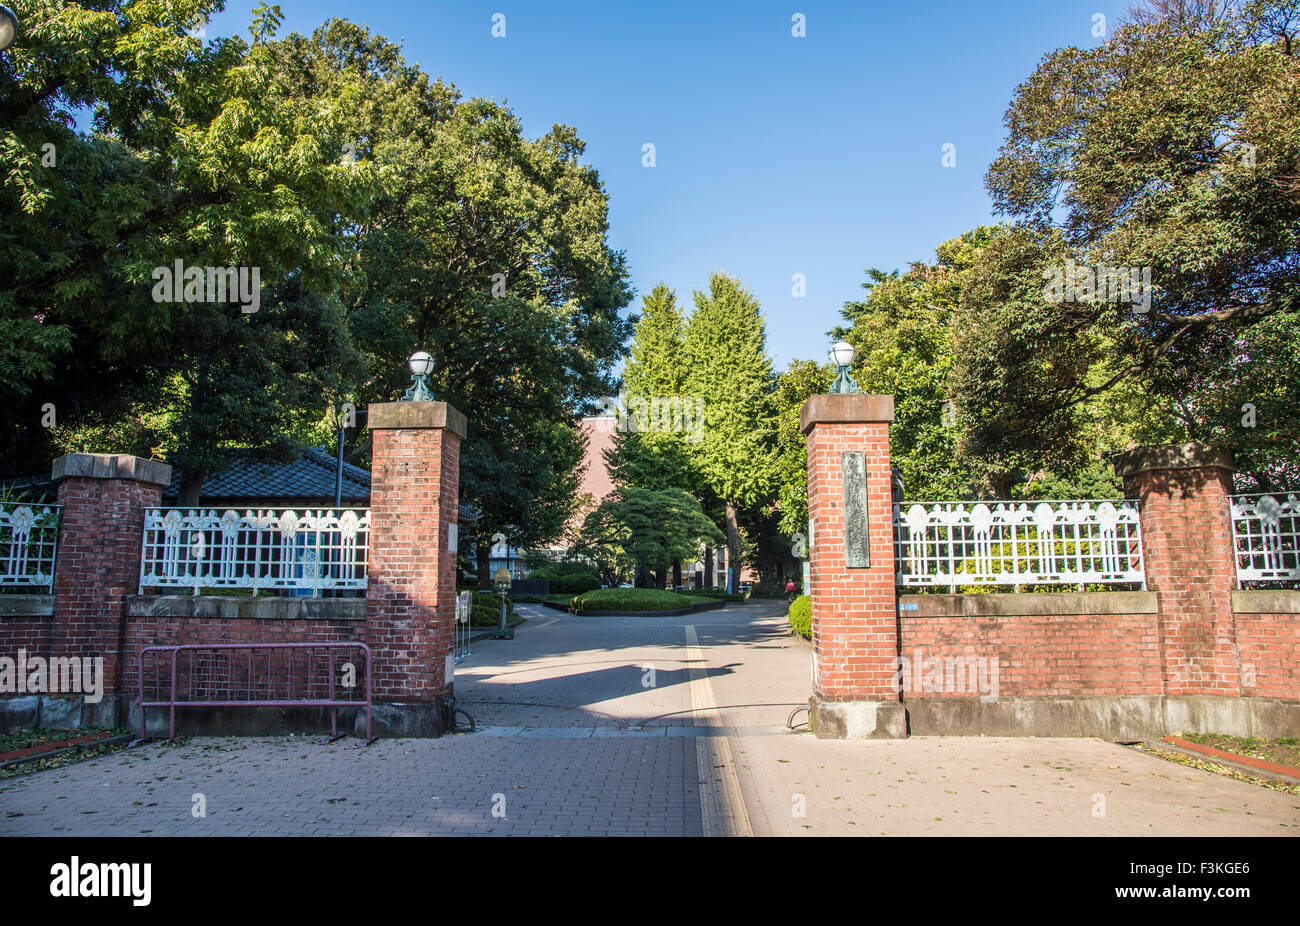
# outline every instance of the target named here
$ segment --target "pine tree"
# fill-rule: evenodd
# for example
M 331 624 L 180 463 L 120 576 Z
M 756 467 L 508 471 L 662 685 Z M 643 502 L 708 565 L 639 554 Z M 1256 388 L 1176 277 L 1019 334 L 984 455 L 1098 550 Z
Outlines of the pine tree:
M 721 273 L 711 276 L 709 293 L 694 292 L 695 310 L 687 324 L 684 338 L 687 369 L 685 381 L 688 392 L 703 397 L 704 421 L 699 441 L 686 444 L 692 460 L 703 481 L 724 501 L 729 570 L 728 591 L 735 591 L 740 568 L 741 540 L 737 518 L 738 510 L 758 504 L 769 497 L 775 481 L 775 408 L 773 396 L 775 377 L 766 349 L 764 321 L 757 300 L 736 281 Z
M 663 396 L 680 395 L 685 379 L 684 343 L 685 323 L 684 316 L 677 304 L 674 291 L 661 282 L 644 298 L 641 316 L 636 323 L 630 357 L 623 374 L 626 390 L 629 394 L 644 396 Z
M 640 318 L 636 324 L 629 359 L 623 374 L 625 398 L 632 404 L 639 399 L 658 401 L 681 398 L 685 390 L 687 368 L 684 341 L 686 322 L 673 290 L 660 282 L 644 299 Z M 718 507 L 717 500 L 704 486 L 687 450 L 688 433 L 653 429 L 618 434 L 613 448 L 606 452 L 606 461 L 615 484 L 654 490 L 679 489 L 692 493 L 708 513 Z M 681 585 L 680 563 L 673 563 L 673 585 Z M 712 549 L 705 552 L 706 569 L 711 570 Z

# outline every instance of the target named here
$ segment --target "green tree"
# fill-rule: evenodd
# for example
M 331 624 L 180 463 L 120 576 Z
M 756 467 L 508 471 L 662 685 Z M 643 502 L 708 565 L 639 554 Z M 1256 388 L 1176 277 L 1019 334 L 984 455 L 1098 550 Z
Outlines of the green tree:
M 958 450 L 960 431 L 950 377 L 953 367 L 953 325 L 967 273 L 995 230 L 982 226 L 938 246 L 935 263 L 914 262 L 905 274 L 868 270 L 867 299 L 846 304 L 843 316 L 853 324 L 846 337 L 856 348 L 853 374 L 864 392 L 894 395 L 896 420 L 891 427 L 891 458 L 901 470 L 908 498 L 942 500 L 969 498 L 978 475 Z
M 807 485 L 807 441 L 799 426 L 800 411 L 810 396 L 827 393 L 835 377 L 830 364 L 795 359 L 778 378 L 774 399 L 776 408 L 777 450 L 775 465 L 778 479 L 777 500 L 780 513 L 779 530 L 787 536 L 807 532 L 808 512 Z
M 764 323 L 757 300 L 735 280 L 717 272 L 711 278 L 708 293 L 694 292 L 695 307 L 685 331 L 685 354 L 689 365 L 686 380 L 687 392 L 703 398 L 704 424 L 699 441 L 688 444 L 688 452 L 702 479 L 724 504 L 729 571 L 729 590 L 734 591 L 739 575 L 742 542 L 737 511 L 767 501 L 775 488 L 776 472 L 775 455 L 776 433 L 773 393 L 775 378 L 766 349 Z
M 7 222 L 0 239 L 0 327 L 13 338 L 0 337 L 0 392 L 20 436 L 8 465 L 28 467 L 58 448 L 162 454 L 186 470 L 181 501 L 193 501 L 206 470 L 220 463 L 225 444 L 274 447 L 321 414 L 320 393 L 336 388 L 351 365 L 351 343 L 335 293 L 342 276 L 340 229 L 361 210 L 375 186 L 371 170 L 348 171 L 334 162 L 329 140 L 339 121 L 330 100 L 283 98 L 274 91 L 269 40 L 280 19 L 277 6 L 255 9 L 251 44 L 237 37 L 204 42 L 189 31 L 217 3 L 37 3 L 24 6 L 22 39 L 0 59 L 0 146 L 7 154 L 0 191 Z M 171 294 L 159 289 L 160 273 L 171 273 L 178 259 L 187 268 L 241 268 L 252 302 L 214 301 L 205 284 L 183 293 L 178 279 Z M 93 111 L 89 129 L 78 129 L 75 115 Z M 60 426 L 49 430 L 41 410 L 51 408 Z
M 467 414 L 471 429 L 462 457 L 462 497 L 483 512 L 477 524 L 480 549 L 498 531 L 522 548 L 555 540 L 575 500 L 573 471 L 582 446 L 573 421 L 613 388 L 612 368 L 631 329 L 619 312 L 630 300 L 623 255 L 607 246 L 607 196 L 596 171 L 580 161 L 585 145 L 570 127 L 556 126 L 536 141 L 525 138 L 513 112 L 488 100 L 463 100 L 457 91 L 405 62 L 396 45 L 353 24 L 334 19 L 309 37 L 292 36 L 279 46 L 283 79 L 299 94 L 346 98 L 347 155 L 377 166 L 385 182 L 383 193 L 348 238 L 357 272 L 344 294 L 350 326 L 363 357 L 357 404 L 395 399 L 408 386 L 404 359 L 417 348 L 435 357 L 432 389 Z M 353 457 L 364 462 L 364 445 L 357 435 Z M 480 553 L 480 583 L 487 578 Z
M 580 555 L 591 555 L 599 562 L 622 559 L 634 567 L 640 585 L 664 588 L 671 565 L 693 556 L 701 543 L 719 543 L 722 538 L 721 532 L 689 493 L 678 489 L 653 490 L 629 486 L 616 490 L 589 514 L 584 522 L 578 551 Z
M 986 284 L 970 294 L 972 311 L 962 344 L 978 358 L 963 377 L 972 386 L 988 373 L 990 384 L 976 404 L 974 446 L 979 453 L 1032 453 L 1069 458 L 1079 434 L 1078 405 L 1128 385 L 1140 427 L 1169 439 L 1199 439 L 1227 445 L 1260 483 L 1268 483 L 1300 449 L 1300 387 L 1293 376 L 1279 375 L 1279 363 L 1293 356 L 1300 312 L 1300 100 L 1294 91 L 1300 72 L 1295 45 L 1300 17 L 1292 2 L 1261 0 L 1229 4 L 1162 3 L 1142 12 L 1096 49 L 1066 48 L 1053 52 L 1019 88 L 1006 116 L 1008 136 L 986 179 L 996 208 L 1025 227 L 989 251 Z M 1049 302 L 1043 280 L 1070 259 L 1084 266 L 1150 268 L 1150 300 L 1116 301 L 1086 292 L 1073 301 Z M 1247 425 L 1246 403 L 1256 408 L 1256 426 Z
M 660 281 L 644 299 L 640 316 L 636 322 L 628 360 L 623 375 L 624 384 L 628 393 L 643 396 L 679 396 L 686 383 L 686 365 L 684 356 L 685 318 L 677 303 L 675 293 Z
M 660 282 L 644 300 L 641 314 L 635 326 L 629 359 L 624 371 L 625 400 L 633 404 L 638 400 L 683 399 L 683 410 L 694 413 L 693 397 L 686 396 L 687 366 L 685 355 L 685 318 L 676 301 L 675 293 Z M 629 428 L 615 437 L 614 445 L 605 455 L 612 480 L 617 484 L 653 489 L 676 488 L 691 492 L 714 521 L 722 518 L 722 506 L 695 468 L 688 445 L 699 433 L 692 413 L 691 427 L 684 426 L 682 431 L 651 429 L 643 431 L 635 429 L 633 409 L 624 408 L 620 411 L 628 417 Z M 711 575 L 713 555 L 711 545 L 704 553 L 705 572 Z M 673 585 L 681 585 L 680 563 L 673 563 Z
M 606 457 L 612 479 L 617 484 L 653 489 L 676 488 L 692 491 L 698 489 L 698 475 L 693 471 L 687 450 L 685 433 L 656 429 L 664 422 L 652 421 L 648 429 L 640 430 L 632 405 L 638 400 L 664 399 L 683 396 L 687 373 L 684 352 L 685 318 L 676 301 L 675 293 L 660 282 L 643 300 L 641 313 L 635 324 L 629 355 L 623 374 L 623 390 L 620 396 L 620 431 Z

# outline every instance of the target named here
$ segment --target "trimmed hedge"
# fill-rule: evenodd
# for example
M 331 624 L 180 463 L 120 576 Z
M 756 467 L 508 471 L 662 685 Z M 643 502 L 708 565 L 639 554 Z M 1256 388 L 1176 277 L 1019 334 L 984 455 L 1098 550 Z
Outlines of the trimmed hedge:
M 789 624 L 794 631 L 806 639 L 811 640 L 811 596 L 803 595 L 796 598 L 789 608 L 788 615 Z
M 672 592 L 653 589 L 631 589 L 614 588 L 593 590 L 574 597 L 570 603 L 574 614 L 586 611 L 623 611 L 632 612 L 677 610 L 689 607 L 693 602 L 688 596 Z
M 473 606 L 471 614 L 471 626 L 498 626 L 500 621 L 500 614 L 501 596 L 496 593 L 476 592 L 473 601 Z M 507 597 L 507 623 L 514 618 L 514 602 Z
M 552 588 L 557 592 L 567 594 L 580 594 L 599 589 L 601 585 L 601 578 L 593 572 L 578 572 L 560 576 L 552 582 Z

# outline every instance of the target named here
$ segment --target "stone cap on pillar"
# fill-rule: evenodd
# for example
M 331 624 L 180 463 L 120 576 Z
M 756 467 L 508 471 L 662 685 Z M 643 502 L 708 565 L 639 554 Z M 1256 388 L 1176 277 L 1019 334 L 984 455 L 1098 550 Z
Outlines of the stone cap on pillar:
M 1123 477 L 1154 470 L 1181 470 L 1217 467 L 1232 470 L 1236 469 L 1231 451 L 1198 443 L 1145 445 L 1112 455 L 1110 459 L 1117 475 Z
M 367 426 L 371 429 L 430 429 L 439 428 L 450 430 L 463 440 L 467 435 L 467 420 L 464 414 L 448 403 L 439 401 L 399 401 L 372 404 L 368 407 Z
M 120 479 L 165 486 L 170 483 L 173 468 L 165 463 L 124 454 L 106 454 L 72 453 L 57 458 L 52 465 L 52 480 L 57 482 L 70 478 Z
M 806 435 L 816 423 L 847 423 L 892 422 L 894 418 L 894 396 L 888 395 L 850 393 L 812 395 L 803 405 L 800 412 L 800 430 Z

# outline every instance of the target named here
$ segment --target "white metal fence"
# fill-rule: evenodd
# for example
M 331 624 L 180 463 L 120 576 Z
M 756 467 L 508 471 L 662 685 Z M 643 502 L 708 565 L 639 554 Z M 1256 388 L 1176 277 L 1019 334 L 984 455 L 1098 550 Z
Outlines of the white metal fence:
M 898 585 L 915 587 L 940 586 L 995 585 L 1076 584 L 1082 591 L 1087 584 L 1145 584 L 1138 505 L 1136 501 L 1077 501 L 917 503 L 894 507 L 895 547 Z
M 1231 514 L 1234 530 L 1236 567 L 1239 584 L 1250 582 L 1288 582 L 1300 580 L 1300 501 L 1295 494 L 1281 495 L 1262 494 L 1232 497 Z
M 49 505 L 6 502 L 0 504 L 0 587 L 48 587 L 52 589 L 61 509 L 59 505 Z
M 365 590 L 370 517 L 370 509 L 264 510 L 146 508 L 140 588 L 187 588 L 197 595 L 203 588 L 247 588 L 255 594 L 264 589 L 287 591 L 299 595 L 319 595 L 322 590 Z

